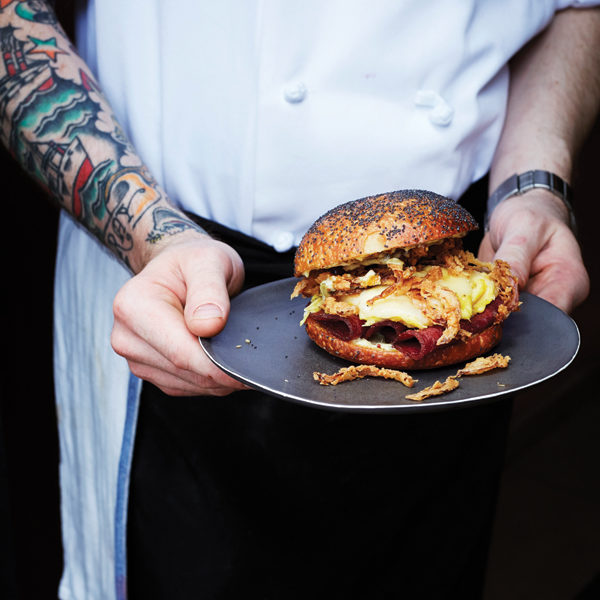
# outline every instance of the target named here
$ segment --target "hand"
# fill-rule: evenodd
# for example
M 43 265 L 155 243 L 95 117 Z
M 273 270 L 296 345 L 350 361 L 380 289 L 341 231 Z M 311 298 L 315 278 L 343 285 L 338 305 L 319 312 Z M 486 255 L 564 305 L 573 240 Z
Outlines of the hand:
M 589 292 L 589 278 L 583 262 L 578 243 L 567 224 L 568 216 L 566 208 L 558 198 L 546 190 L 531 190 L 524 195 L 507 199 L 497 206 L 491 216 L 490 231 L 485 234 L 479 249 L 479 258 L 488 262 L 498 258 L 508 262 L 519 281 L 519 287 L 547 300 L 568 313 L 585 299 Z
M 111 340 L 114 350 L 127 359 L 131 370 L 135 375 L 154 384 L 167 394 L 175 396 L 204 395 L 225 395 L 246 387 L 229 377 L 212 363 L 200 346 L 198 336 L 209 337 L 218 333 L 225 325 L 229 312 L 229 297 L 240 290 L 243 280 L 243 266 L 239 255 L 230 247 L 198 232 L 187 232 L 169 240 L 136 276 L 126 283 L 116 296 L 113 307 L 115 318 Z

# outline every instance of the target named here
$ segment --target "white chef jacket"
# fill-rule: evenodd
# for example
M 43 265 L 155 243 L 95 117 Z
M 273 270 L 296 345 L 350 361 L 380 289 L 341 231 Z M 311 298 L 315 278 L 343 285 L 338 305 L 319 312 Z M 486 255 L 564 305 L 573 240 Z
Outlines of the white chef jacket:
M 566 0 L 374 0 L 306 0 L 302 2 L 263 0 L 203 2 L 199 0 L 81 0 L 77 20 L 77 46 L 97 77 L 117 117 L 151 171 L 175 203 L 191 211 L 258 238 L 282 252 L 295 245 L 314 218 L 339 203 L 372 194 L 405 188 L 424 188 L 455 199 L 488 170 L 503 123 L 508 84 L 507 61 L 520 47 L 548 24 L 555 11 L 573 3 Z M 68 217 L 61 218 L 55 294 L 55 373 L 60 445 L 61 506 L 65 565 L 59 593 L 61 600 L 106 600 L 126 597 L 125 535 L 128 482 L 141 384 L 110 347 L 113 296 L 130 274 Z

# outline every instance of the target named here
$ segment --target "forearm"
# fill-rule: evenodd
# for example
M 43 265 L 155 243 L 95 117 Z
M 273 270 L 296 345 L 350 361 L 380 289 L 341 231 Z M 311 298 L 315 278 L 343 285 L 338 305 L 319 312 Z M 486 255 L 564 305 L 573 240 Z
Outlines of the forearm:
M 552 24 L 517 55 L 511 64 L 511 84 L 505 124 L 490 172 L 490 192 L 511 175 L 533 169 L 541 169 L 553 172 L 570 182 L 576 156 L 596 117 L 600 104 L 600 9 L 570 9 L 557 14 Z
M 127 139 L 89 69 L 80 58 L 55 18 L 51 8 L 42 3 L 35 9 L 46 13 L 43 23 L 36 22 L 33 16 L 17 10 L 19 2 L 12 2 L 0 9 L 0 41 L 3 57 L 0 69 L 5 71 L 0 78 L 0 133 L 3 143 L 26 171 L 40 183 L 59 204 L 80 222 L 134 272 L 138 272 L 165 238 L 200 229 L 169 203 L 165 193 L 153 178 Z
M 571 183 L 573 166 L 581 146 L 598 113 L 600 102 L 600 9 L 569 9 L 557 15 L 550 27 L 523 49 L 511 64 L 511 83 L 505 124 L 490 172 L 490 193 L 508 177 L 535 169 L 551 171 Z M 549 301 L 568 312 L 585 299 L 589 291 L 589 278 L 583 263 L 579 246 L 569 226 L 568 211 L 561 199 L 546 189 L 533 189 L 522 195 L 509 197 L 497 204 L 490 215 L 489 226 L 480 246 L 479 255 L 484 260 L 500 258 L 508 262 L 517 276 L 521 287 Z

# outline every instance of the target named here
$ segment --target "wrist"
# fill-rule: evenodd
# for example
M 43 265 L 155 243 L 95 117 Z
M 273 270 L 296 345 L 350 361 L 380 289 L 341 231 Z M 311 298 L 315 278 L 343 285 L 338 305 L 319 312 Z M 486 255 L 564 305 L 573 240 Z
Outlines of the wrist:
M 179 245 L 201 241 L 203 243 L 209 243 L 213 242 L 212 238 L 198 225 L 191 220 L 183 213 L 168 203 L 162 203 L 152 208 L 146 217 L 144 225 L 137 227 L 134 250 L 129 257 L 129 261 L 132 271 L 138 273 L 154 258 L 166 249 Z
M 561 202 L 566 212 L 568 225 L 575 234 L 577 229 L 572 203 L 572 191 L 567 181 L 554 173 L 542 170 L 530 170 L 522 173 L 514 174 L 499 184 L 489 196 L 485 218 L 485 230 L 489 231 L 489 222 L 492 214 L 496 207 L 510 198 L 528 195 L 531 200 L 533 190 L 543 190 L 552 195 Z M 547 197 L 547 194 L 534 194 L 538 197 Z

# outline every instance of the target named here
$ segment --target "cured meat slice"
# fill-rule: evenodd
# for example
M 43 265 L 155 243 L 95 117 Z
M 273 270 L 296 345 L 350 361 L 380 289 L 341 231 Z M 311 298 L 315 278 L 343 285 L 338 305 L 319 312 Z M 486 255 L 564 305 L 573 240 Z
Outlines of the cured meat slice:
M 498 298 L 486 306 L 483 312 L 475 315 L 469 320 L 460 320 L 460 328 L 471 333 L 479 333 L 494 323 L 501 300 Z
M 411 358 L 415 360 L 419 360 L 436 348 L 437 341 L 441 336 L 443 332 L 443 327 L 439 326 L 432 326 L 427 328 L 418 330 L 416 329 L 408 329 L 399 335 L 393 345 L 398 350 L 406 354 Z
M 421 330 L 413 329 L 409 329 L 401 323 L 389 320 L 385 320 L 363 329 L 362 338 L 371 339 L 374 335 L 379 334 L 383 336 L 386 343 L 392 344 L 396 349 L 405 353 L 412 358 L 418 360 L 433 350 L 436 346 L 437 341 L 442 334 L 443 328 L 439 326 L 432 326 Z
M 310 319 L 313 319 L 325 326 L 330 333 L 341 340 L 348 341 L 355 339 L 361 336 L 363 327 L 361 319 L 356 315 L 352 315 L 344 317 L 339 315 L 329 314 L 322 312 L 318 312 L 309 316 Z
M 422 329 L 410 329 L 400 322 L 389 320 L 382 321 L 367 327 L 357 315 L 344 316 L 336 314 L 329 314 L 321 311 L 310 315 L 309 319 L 314 319 L 326 327 L 330 334 L 344 341 L 350 341 L 360 337 L 370 340 L 375 336 L 382 336 L 384 341 L 414 360 L 420 360 L 436 348 L 438 339 L 442 336 L 444 330 L 442 326 L 435 325 Z M 460 328 L 472 334 L 476 334 L 491 326 L 495 321 L 501 301 L 498 297 L 487 306 L 483 312 L 473 316 L 470 320 L 460 320 Z
M 363 328 L 362 337 L 369 340 L 377 334 L 381 335 L 386 343 L 394 344 L 395 343 L 399 335 L 404 332 L 407 328 L 405 325 L 399 322 L 390 320 L 384 320 L 370 326 Z

